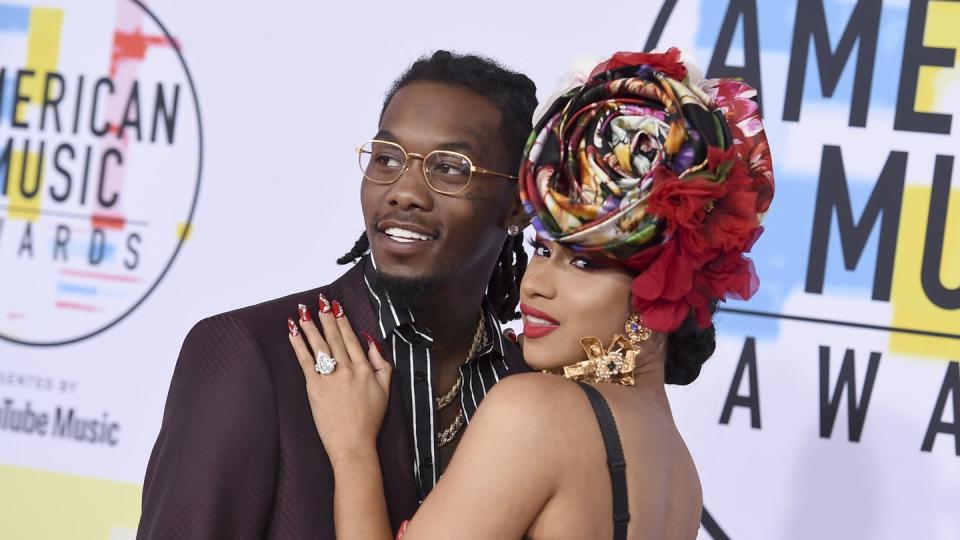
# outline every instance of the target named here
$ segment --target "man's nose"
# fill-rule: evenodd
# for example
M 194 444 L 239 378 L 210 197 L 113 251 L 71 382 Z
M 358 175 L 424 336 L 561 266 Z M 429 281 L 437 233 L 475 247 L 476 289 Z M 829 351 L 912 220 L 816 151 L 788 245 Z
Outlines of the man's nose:
M 433 205 L 433 196 L 432 191 L 427 184 L 423 173 L 422 160 L 415 158 L 409 160 L 403 173 L 390 187 L 387 197 L 390 205 L 405 211 L 412 210 L 431 210 Z

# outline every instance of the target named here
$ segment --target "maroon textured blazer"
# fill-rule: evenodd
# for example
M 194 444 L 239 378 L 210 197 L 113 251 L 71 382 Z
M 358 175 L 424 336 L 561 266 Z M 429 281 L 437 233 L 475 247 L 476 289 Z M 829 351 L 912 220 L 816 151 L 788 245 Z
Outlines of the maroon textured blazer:
M 342 302 L 355 330 L 378 335 L 376 315 L 371 306 L 360 262 L 333 284 L 207 318 L 195 325 L 184 341 L 172 379 L 160 431 L 146 471 L 138 539 L 334 539 L 332 469 L 314 425 L 305 390 L 304 376 L 287 340 L 286 317 L 295 315 L 297 303 L 316 306 L 318 292 Z M 378 442 L 390 523 L 394 530 L 417 509 L 417 490 L 413 474 L 412 440 L 396 376 Z M 528 371 L 518 346 L 505 342 L 505 359 L 512 372 Z

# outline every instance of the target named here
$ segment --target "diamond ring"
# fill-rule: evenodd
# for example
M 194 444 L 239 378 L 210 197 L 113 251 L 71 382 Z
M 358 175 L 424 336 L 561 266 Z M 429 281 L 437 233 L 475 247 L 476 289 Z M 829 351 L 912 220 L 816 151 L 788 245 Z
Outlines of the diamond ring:
M 335 371 L 337 363 L 335 358 L 321 351 L 316 354 L 315 365 L 315 370 L 321 375 L 330 375 Z

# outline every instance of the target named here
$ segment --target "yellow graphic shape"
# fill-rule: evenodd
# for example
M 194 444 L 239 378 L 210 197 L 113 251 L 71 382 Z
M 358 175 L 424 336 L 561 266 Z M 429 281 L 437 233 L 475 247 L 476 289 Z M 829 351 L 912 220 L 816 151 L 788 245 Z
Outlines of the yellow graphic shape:
M 927 227 L 917 227 L 910 224 L 926 224 L 928 220 L 931 187 L 906 185 L 904 194 L 891 296 L 893 311 L 892 326 L 953 334 L 960 334 L 960 310 L 945 310 L 934 304 L 927 297 L 921 283 L 921 268 Z M 953 289 L 960 286 L 960 189 L 951 189 L 939 276 L 944 287 Z M 890 333 L 890 351 L 900 354 L 938 358 L 944 360 L 960 360 L 960 339 L 939 338 L 898 333 Z M 958 171 L 955 164 L 954 178 Z
M 32 8 L 30 14 L 27 48 L 27 55 L 25 68 L 34 72 L 34 77 L 24 79 L 21 85 L 23 95 L 29 96 L 30 100 L 27 104 L 38 106 L 42 103 L 46 78 L 48 73 L 57 69 L 60 44 L 60 38 L 63 19 L 63 10 L 48 8 Z M 17 116 L 18 121 L 25 121 L 27 105 L 18 107 Z
M 107 540 L 134 537 L 140 515 L 141 485 L 124 483 L 17 467 L 0 466 L 0 537 L 14 539 L 53 540 Z
M 917 92 L 915 104 L 916 111 L 952 113 L 937 104 L 943 100 L 948 99 L 956 99 L 956 96 L 943 95 L 937 90 L 946 88 L 960 79 L 960 70 L 956 69 L 957 63 L 960 63 L 960 32 L 956 31 L 960 23 L 960 2 L 950 1 L 934 1 L 929 3 L 923 42 L 924 46 L 956 49 L 954 67 L 950 68 L 926 66 L 919 67 Z
M 177 238 L 185 242 L 189 239 L 192 231 L 192 226 L 187 224 L 186 222 L 182 222 L 177 225 Z
M 45 163 L 43 168 L 38 172 L 39 153 L 29 152 L 25 160 L 22 152 L 11 152 L 8 173 L 8 202 L 9 206 L 7 216 L 11 219 L 20 219 L 30 221 L 35 221 L 39 215 L 44 175 L 43 170 L 50 165 Z M 30 198 L 26 198 L 23 193 L 25 187 L 27 192 L 38 191 Z M 26 166 L 26 175 L 23 182 L 24 186 L 21 186 L 21 176 Z
M 29 102 L 15 109 L 18 121 L 25 122 L 28 106 L 38 106 L 42 104 L 47 73 L 57 69 L 59 54 L 61 29 L 63 21 L 63 10 L 47 8 L 32 8 L 30 14 L 29 28 L 27 40 L 27 56 L 24 68 L 35 72 L 33 77 L 24 79 L 21 85 L 21 93 L 29 97 Z M 38 154 L 31 152 L 27 154 L 26 164 L 22 152 L 11 152 L 8 174 L 9 218 L 35 221 L 39 215 L 43 192 L 42 188 L 43 172 L 37 173 Z M 39 189 L 36 195 L 28 199 L 23 196 L 20 181 L 24 166 L 27 168 L 26 185 L 28 192 L 38 183 Z M 44 163 L 44 169 L 49 167 L 49 163 Z

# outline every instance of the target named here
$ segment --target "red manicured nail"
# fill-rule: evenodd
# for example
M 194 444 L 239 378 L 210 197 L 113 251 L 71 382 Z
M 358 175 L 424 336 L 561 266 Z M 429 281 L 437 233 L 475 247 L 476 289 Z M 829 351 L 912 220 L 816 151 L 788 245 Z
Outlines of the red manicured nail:
M 318 295 L 319 313 L 324 314 L 330 313 L 331 309 L 330 304 L 326 297 L 322 293 Z
M 308 322 L 312 320 L 312 317 L 310 311 L 305 304 L 298 304 L 298 309 L 299 317 L 301 322 Z
M 367 341 L 368 347 L 375 347 L 381 355 L 383 355 L 383 351 L 379 343 L 375 338 L 365 331 L 360 331 L 361 335 Z
M 409 520 L 405 520 L 401 525 L 398 531 L 397 536 L 397 540 L 402 540 L 402 536 L 403 536 L 405 532 L 409 522 Z
M 287 322 L 288 326 L 289 334 L 294 337 L 299 335 L 299 330 L 296 324 L 293 319 L 288 317 Z
M 517 343 L 518 339 L 516 332 L 512 329 L 508 328 L 504 330 L 504 334 L 507 339 L 511 341 Z
M 332 310 L 333 314 L 337 319 L 341 318 L 345 316 L 345 311 L 341 305 L 338 301 L 334 300 L 332 303 Z

